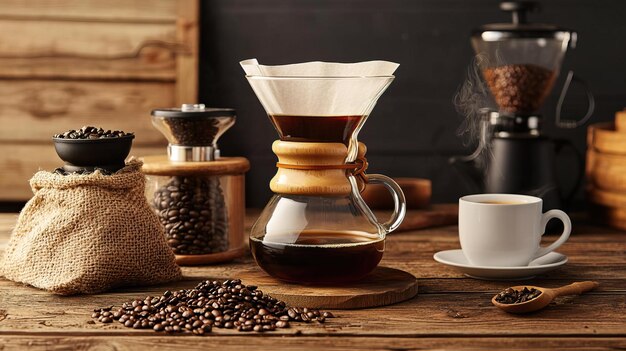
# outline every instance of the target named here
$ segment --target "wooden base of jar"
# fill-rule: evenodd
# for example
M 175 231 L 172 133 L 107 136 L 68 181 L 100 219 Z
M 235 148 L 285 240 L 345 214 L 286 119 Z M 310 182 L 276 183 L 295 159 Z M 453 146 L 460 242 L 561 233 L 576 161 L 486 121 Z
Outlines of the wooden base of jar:
M 177 264 L 183 266 L 187 266 L 206 265 L 230 261 L 237 258 L 242 257 L 246 251 L 246 247 L 242 247 L 218 253 L 207 254 L 197 255 L 175 255 Z
M 237 275 L 244 283 L 257 285 L 263 292 L 281 300 L 292 306 L 329 309 L 356 309 L 390 305 L 410 299 L 416 296 L 418 292 L 418 282 L 415 276 L 407 272 L 392 268 L 379 266 L 362 280 L 344 285 L 316 286 L 302 285 L 281 281 L 268 275 L 259 268 Z

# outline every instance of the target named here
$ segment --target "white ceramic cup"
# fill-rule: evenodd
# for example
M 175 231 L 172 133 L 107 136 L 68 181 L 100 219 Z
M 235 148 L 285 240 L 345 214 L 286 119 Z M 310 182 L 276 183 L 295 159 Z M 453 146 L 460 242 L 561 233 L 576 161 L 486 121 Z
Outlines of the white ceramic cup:
M 505 267 L 526 266 L 533 260 L 549 253 L 561 246 L 569 237 L 571 230 L 571 221 L 567 214 L 560 210 L 551 210 L 542 214 L 542 199 L 532 196 L 508 194 L 480 194 L 462 197 L 459 201 L 459 234 L 462 251 L 471 265 L 478 266 Z M 541 247 L 540 243 L 547 223 L 552 218 L 559 218 L 564 223 L 564 231 L 556 241 L 547 247 Z M 485 202 L 506 202 L 511 204 L 491 204 Z

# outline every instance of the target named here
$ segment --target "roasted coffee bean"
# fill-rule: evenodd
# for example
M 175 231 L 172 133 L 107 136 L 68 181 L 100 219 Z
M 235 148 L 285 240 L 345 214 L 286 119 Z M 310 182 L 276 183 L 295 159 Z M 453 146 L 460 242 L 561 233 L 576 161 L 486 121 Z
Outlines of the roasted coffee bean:
M 94 173 L 98 171 L 103 175 L 111 175 L 114 173 L 104 169 L 97 167 L 96 166 L 93 170 L 89 169 L 82 169 L 75 171 L 68 171 L 60 167 L 61 168 L 56 168 L 53 172 L 53 173 L 65 176 L 72 175 L 88 175 Z
M 544 100 L 550 92 L 554 83 L 556 76 L 555 72 L 546 68 L 532 64 L 511 64 L 501 66 L 486 68 L 483 72 L 486 82 L 490 89 L 496 102 L 501 110 L 512 113 L 531 113 L 537 110 L 542 104 Z
M 507 304 L 511 304 L 522 303 L 536 298 L 541 295 L 541 291 L 534 288 L 529 288 L 525 287 L 521 290 L 517 290 L 510 288 L 508 288 L 500 292 L 496 297 L 496 301 L 500 303 Z
M 276 327 L 281 328 L 288 328 L 289 326 L 289 322 L 284 320 L 281 320 L 275 323 Z
M 152 205 L 165 229 L 167 241 L 175 254 L 183 255 L 206 254 L 228 251 L 228 217 L 223 192 L 218 178 L 192 177 L 186 177 L 174 176 L 154 193 Z
M 94 310 L 92 318 L 102 323 L 110 323 L 115 320 L 127 327 L 138 329 L 150 329 L 172 333 L 191 333 L 199 335 L 211 332 L 212 327 L 231 329 L 235 328 L 239 331 L 250 331 L 261 332 L 272 331 L 278 328 L 288 328 L 291 321 L 304 321 L 308 323 L 314 320 L 323 324 L 326 316 L 330 319 L 331 313 L 308 308 L 289 307 L 283 302 L 264 294 L 254 286 L 245 286 L 238 280 L 227 280 L 223 282 L 211 281 L 203 281 L 193 289 L 180 290 L 173 292 L 167 291 L 160 297 L 148 297 L 123 303 L 121 307 L 112 312 L 112 308 Z
M 173 135 L 177 136 L 179 144 L 189 146 L 209 146 L 214 144 L 217 135 L 222 128 L 222 124 L 233 117 L 228 116 L 212 118 L 199 118 L 201 119 L 182 117 L 171 117 L 163 119 L 163 122 L 171 132 Z
M 92 139 L 115 138 L 129 136 L 133 135 L 133 133 L 128 133 L 121 131 L 117 131 L 106 130 L 90 126 L 84 126 L 77 130 L 70 130 L 63 133 L 55 134 L 53 138 L 68 139 Z

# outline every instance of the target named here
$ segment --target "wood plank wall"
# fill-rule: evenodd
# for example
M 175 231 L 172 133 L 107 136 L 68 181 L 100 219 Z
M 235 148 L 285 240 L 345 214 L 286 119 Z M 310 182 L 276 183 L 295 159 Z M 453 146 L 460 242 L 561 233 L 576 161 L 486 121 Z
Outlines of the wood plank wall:
M 55 133 L 88 125 L 135 132 L 137 136 L 131 154 L 138 156 L 165 152 L 165 139 L 151 126 L 149 112 L 154 108 L 176 106 L 183 102 L 195 102 L 197 98 L 198 30 L 198 0 L 147 0 L 137 1 L 115 0 L 0 0 L 0 201 L 25 201 L 31 196 L 28 180 L 37 169 L 54 169 L 62 163 L 55 153 L 50 138 Z
M 473 191 L 448 161 L 450 156 L 471 153 L 456 134 L 461 121 L 452 103 L 455 92 L 463 81 L 473 54 L 469 39 L 472 29 L 483 24 L 510 21 L 510 17 L 498 9 L 499 0 L 263 0 L 214 0 L 202 3 L 200 95 L 202 101 L 214 105 L 234 107 L 238 110 L 238 124 L 222 137 L 221 148 L 225 155 L 245 155 L 251 159 L 252 168 L 248 177 L 248 204 L 263 207 L 271 194 L 267 185 L 275 170 L 271 142 L 277 137 L 238 64 L 239 60 L 256 57 L 263 63 L 279 64 L 316 60 L 352 62 L 373 59 L 386 59 L 401 63 L 395 80 L 379 101 L 359 138 L 367 144 L 371 171 L 394 176 L 415 176 L 433 179 L 433 199 L 440 202 L 455 202 L 459 196 Z M 542 110 L 545 119 L 547 135 L 572 140 L 581 153 L 585 148 L 585 127 L 574 130 L 555 130 L 553 121 L 557 98 L 567 70 L 571 69 L 587 80 L 596 97 L 597 106 L 593 121 L 607 121 L 626 105 L 625 75 L 626 49 L 621 38 L 626 37 L 626 2 L 617 0 L 540 0 L 542 11 L 528 15 L 531 21 L 555 24 L 578 31 L 578 47 L 567 54 L 555 89 Z M 560 182 L 565 190 L 571 187 L 576 162 L 570 150 L 564 150 L 557 162 Z M 570 116 L 585 112 L 584 97 L 580 90 L 573 89 L 566 113 Z M 579 205 L 583 200 L 583 192 L 580 188 L 577 199 Z

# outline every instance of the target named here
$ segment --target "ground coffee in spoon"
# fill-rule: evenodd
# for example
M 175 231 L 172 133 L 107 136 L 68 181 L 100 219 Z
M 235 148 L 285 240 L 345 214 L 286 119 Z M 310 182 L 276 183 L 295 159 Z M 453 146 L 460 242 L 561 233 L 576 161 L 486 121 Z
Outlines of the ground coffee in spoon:
M 538 297 L 542 292 L 534 288 L 529 288 L 525 287 L 521 290 L 517 290 L 510 288 L 508 288 L 500 292 L 495 298 L 497 302 L 505 304 L 514 304 L 521 303 L 532 300 Z

